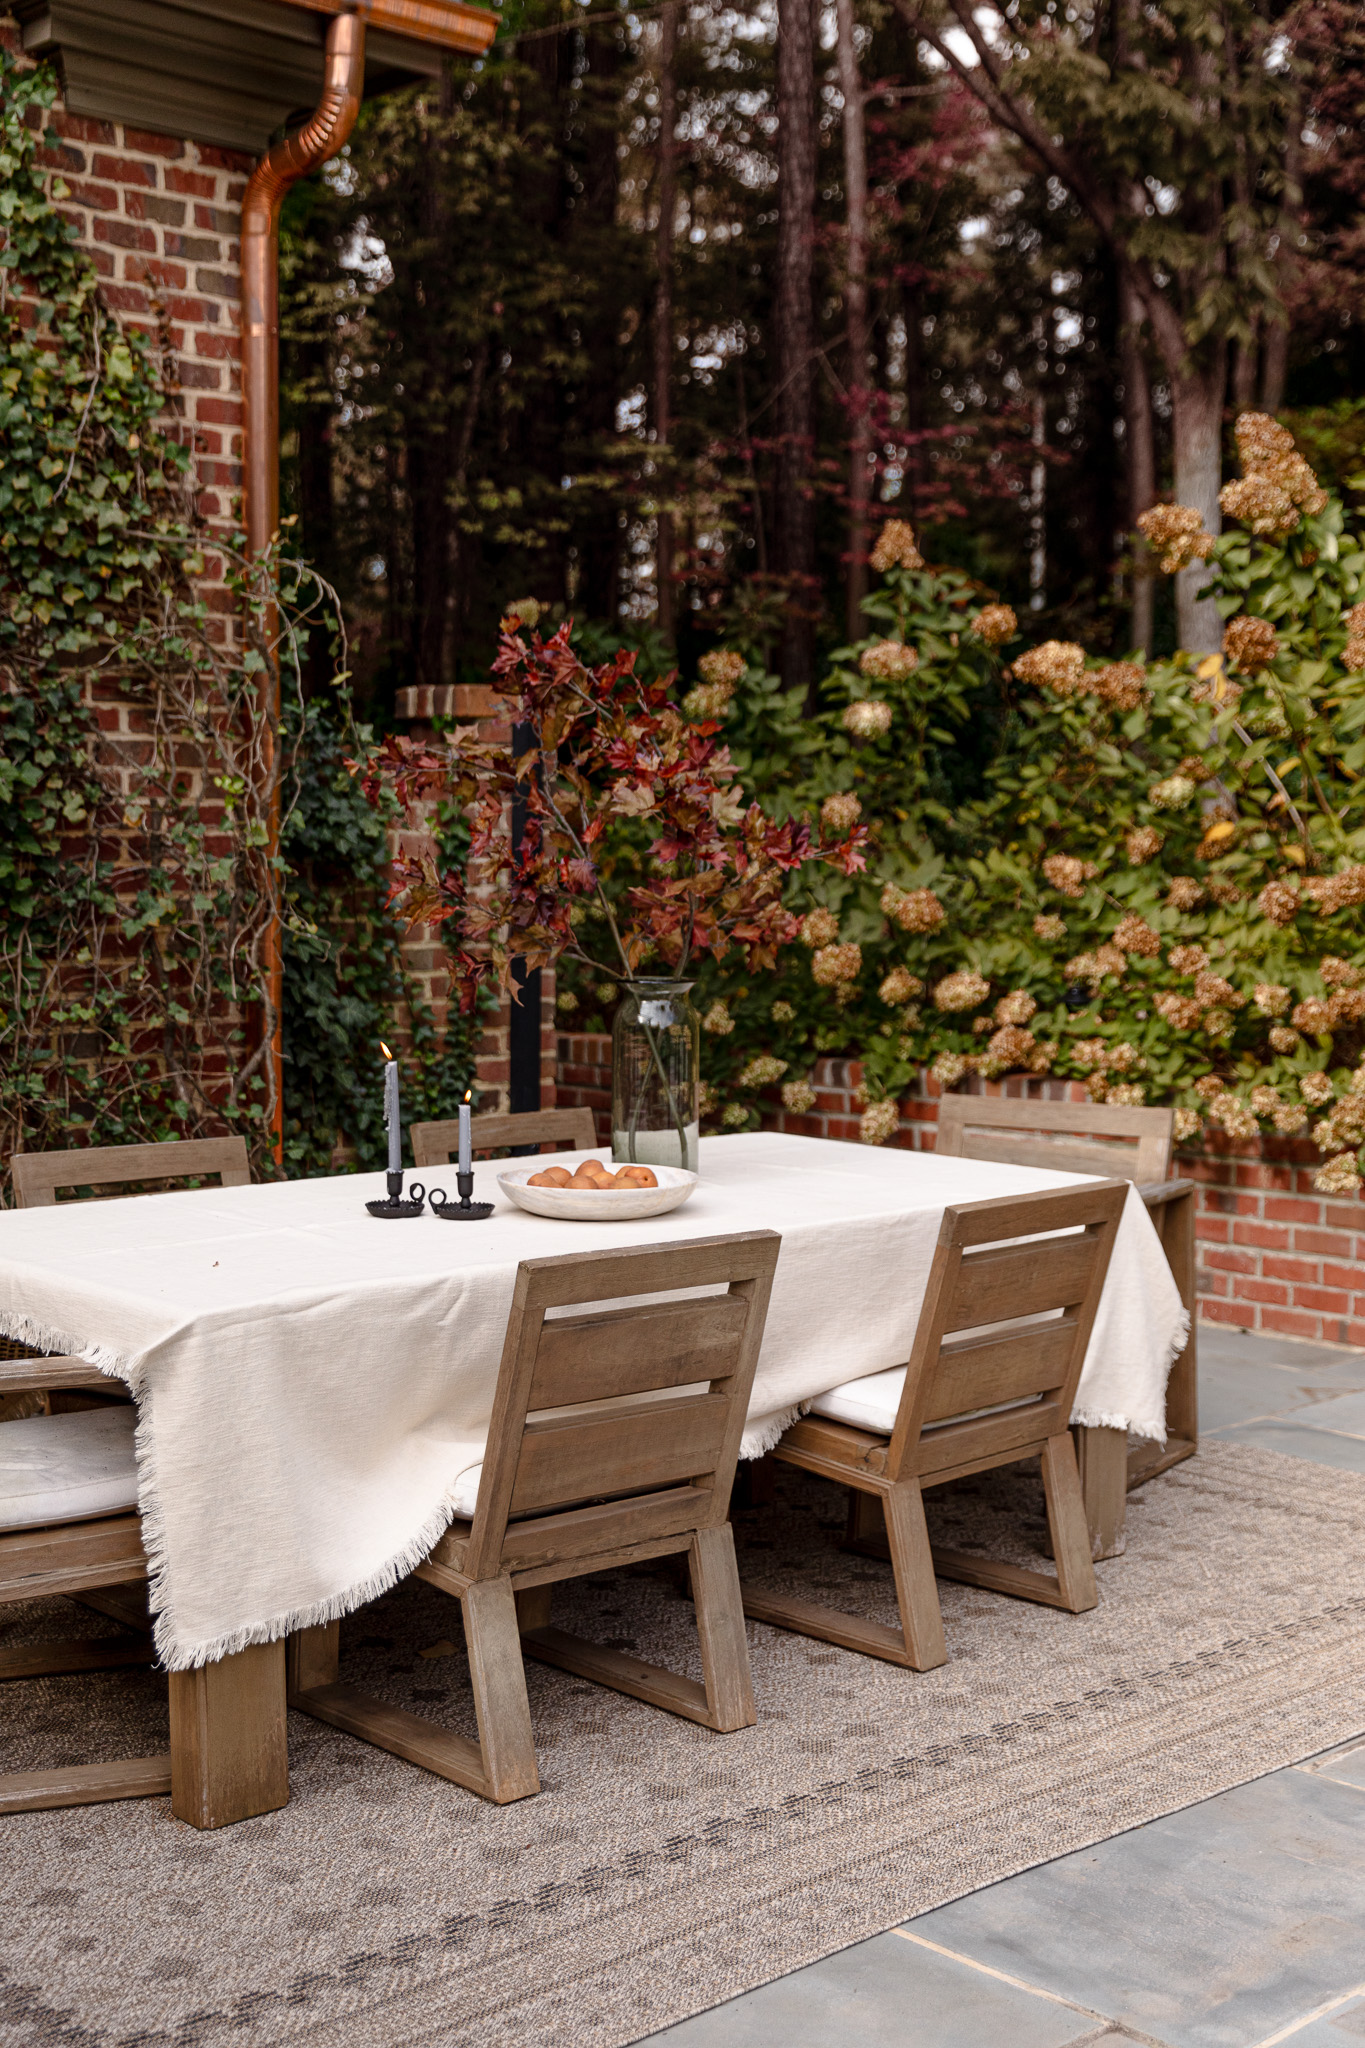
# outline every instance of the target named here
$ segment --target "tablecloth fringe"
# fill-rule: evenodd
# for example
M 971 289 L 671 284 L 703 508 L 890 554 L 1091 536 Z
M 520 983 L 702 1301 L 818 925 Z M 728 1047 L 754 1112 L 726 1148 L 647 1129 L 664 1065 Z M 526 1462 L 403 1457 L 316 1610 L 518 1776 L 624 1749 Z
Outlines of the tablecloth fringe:
M 45 1354 L 78 1357 L 109 1376 L 126 1377 L 127 1364 L 122 1355 L 106 1347 L 82 1342 L 57 1328 L 15 1311 L 0 1311 L 0 1334 Z
M 805 1413 L 811 1403 L 803 1401 L 764 1418 L 746 1427 L 741 1441 L 740 1458 L 746 1460 L 759 1458 L 774 1447 L 788 1428 Z

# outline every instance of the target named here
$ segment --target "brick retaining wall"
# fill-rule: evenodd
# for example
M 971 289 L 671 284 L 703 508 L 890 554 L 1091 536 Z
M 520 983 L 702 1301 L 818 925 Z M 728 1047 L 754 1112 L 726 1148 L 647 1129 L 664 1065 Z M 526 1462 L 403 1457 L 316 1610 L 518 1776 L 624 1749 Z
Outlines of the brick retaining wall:
M 1321 1158 L 1313 1144 L 1288 1140 L 1237 1142 L 1216 1138 L 1177 1155 L 1176 1172 L 1199 1183 L 1198 1220 L 1200 1319 L 1268 1334 L 1365 1349 L 1365 1206 L 1360 1199 L 1324 1198 L 1311 1184 Z M 786 1112 L 774 1090 L 764 1128 L 857 1143 L 862 1105 L 859 1062 L 824 1058 L 814 1066 L 815 1107 L 803 1116 Z M 609 1144 L 610 1038 L 603 1034 L 561 1034 L 558 1039 L 558 1102 L 563 1106 L 591 1106 L 597 1114 L 599 1137 Z M 901 1122 L 892 1143 L 906 1149 L 933 1150 L 941 1088 L 927 1078 L 900 1104 Z M 1085 1102 L 1088 1098 L 1081 1084 L 1016 1076 L 997 1083 L 971 1083 L 971 1093 Z

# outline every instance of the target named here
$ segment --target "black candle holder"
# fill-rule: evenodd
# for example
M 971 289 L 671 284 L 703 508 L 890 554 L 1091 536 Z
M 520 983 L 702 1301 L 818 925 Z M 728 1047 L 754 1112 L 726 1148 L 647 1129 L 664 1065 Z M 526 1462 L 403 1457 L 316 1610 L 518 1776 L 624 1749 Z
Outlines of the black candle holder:
M 472 1172 L 457 1174 L 457 1185 L 460 1196 L 459 1203 L 451 1203 L 443 1190 L 433 1188 L 430 1199 L 432 1214 L 446 1220 L 486 1220 L 493 1212 L 493 1203 L 475 1203 L 471 1201 L 474 1178 Z
M 403 1171 L 388 1171 L 386 1178 L 387 1199 L 367 1201 L 366 1210 L 373 1216 L 386 1219 L 400 1219 L 417 1217 L 422 1215 L 427 1192 L 421 1183 L 414 1183 L 408 1191 L 407 1199 L 403 1195 Z

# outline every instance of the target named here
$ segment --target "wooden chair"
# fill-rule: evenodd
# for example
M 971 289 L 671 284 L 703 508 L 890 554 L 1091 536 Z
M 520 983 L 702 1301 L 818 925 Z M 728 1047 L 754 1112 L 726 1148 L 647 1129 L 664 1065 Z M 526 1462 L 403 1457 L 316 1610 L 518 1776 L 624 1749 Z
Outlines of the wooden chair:
M 107 1407 L 75 1413 L 37 1416 L 0 1425 L 0 1605 L 64 1595 L 123 1623 L 123 1635 L 39 1643 L 0 1652 L 0 1681 L 89 1672 L 154 1662 L 145 1595 L 148 1566 L 141 1535 L 131 1409 Z M 283 1806 L 288 1798 L 282 1643 L 257 1646 L 223 1662 L 170 1676 L 171 1749 L 169 1754 L 0 1775 L 0 1814 L 171 1793 L 173 1813 L 196 1827 L 213 1827 Z M 97 1369 L 74 1357 L 0 1360 L 0 1394 L 57 1387 L 86 1388 L 107 1384 Z
M 1189 1319 L 1189 1335 L 1167 1378 L 1167 1445 L 1142 1440 L 1129 1449 L 1125 1431 L 1081 1429 L 1075 1433 L 1096 1559 L 1117 1554 L 1123 1547 L 1124 1493 L 1195 1453 L 1198 1445 L 1197 1306 L 1195 1259 L 1195 1182 L 1170 1177 L 1173 1142 L 1172 1109 L 948 1095 L 940 1103 L 936 1151 L 943 1156 L 962 1156 L 1071 1172 L 1123 1176 L 1136 1184 L 1156 1228 Z
M 485 1153 L 506 1148 L 535 1148 L 547 1143 L 577 1151 L 594 1151 L 598 1144 L 593 1113 L 589 1108 L 562 1108 L 511 1114 L 488 1113 L 471 1117 L 472 1150 Z M 411 1125 L 410 1134 L 415 1168 L 448 1166 L 458 1147 L 458 1119 Z
M 780 1239 L 774 1232 L 757 1231 L 672 1245 L 527 1261 L 519 1266 L 474 1513 L 454 1522 L 416 1573 L 460 1600 L 477 1716 L 478 1743 L 338 1683 L 338 1625 L 306 1630 L 291 1641 L 290 1704 L 501 1804 L 537 1793 L 539 1786 L 522 1651 L 721 1732 L 751 1726 L 756 1718 L 728 1507 Z M 701 1648 L 701 1684 L 550 1626 L 550 1586 L 558 1581 L 680 1552 L 688 1554 Z M 726 1289 L 697 1299 L 630 1300 L 706 1286 Z M 624 1299 L 628 1305 L 549 1318 L 549 1311 Z
M 1122 1180 L 947 1207 L 907 1367 L 837 1387 L 784 1433 L 772 1456 L 851 1488 L 849 1541 L 891 1560 L 902 1626 L 898 1630 L 796 1597 L 744 1590 L 744 1607 L 749 1616 L 922 1671 L 945 1663 L 946 1651 L 935 1574 L 1077 1612 L 1093 1607 L 1098 1598 L 1069 1418 L 1126 1193 Z M 956 1551 L 930 1549 L 922 1499 L 923 1488 L 1039 1455 L 1057 1576 Z M 879 1542 L 865 1515 L 869 1501 L 880 1501 L 886 1536 Z M 840 1419 L 850 1408 L 862 1422 Z
M 246 1142 L 242 1135 L 217 1138 L 35 1153 L 15 1153 L 10 1160 L 15 1206 L 25 1208 L 56 1205 L 57 1190 L 81 1187 L 99 1188 L 132 1183 L 201 1177 L 217 1173 L 223 1188 L 249 1185 L 250 1171 Z

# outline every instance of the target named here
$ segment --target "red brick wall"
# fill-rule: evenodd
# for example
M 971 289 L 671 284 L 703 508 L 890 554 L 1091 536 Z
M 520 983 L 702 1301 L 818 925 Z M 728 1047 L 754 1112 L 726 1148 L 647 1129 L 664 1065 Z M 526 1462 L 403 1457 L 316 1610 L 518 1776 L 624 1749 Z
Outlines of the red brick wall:
M 1271 1334 L 1365 1349 L 1365 1202 L 1319 1195 L 1311 1183 L 1322 1158 L 1312 1144 L 1285 1140 L 1239 1143 L 1219 1138 L 1178 1154 L 1175 1171 L 1197 1182 L 1200 1319 Z M 856 1143 L 860 1138 L 861 1068 L 857 1061 L 824 1059 L 815 1066 L 816 1105 L 800 1116 L 783 1110 L 773 1090 L 765 1128 Z M 601 1141 L 609 1143 L 610 1039 L 604 1035 L 561 1034 L 559 1041 L 559 1103 L 595 1108 Z M 928 1079 L 900 1104 L 901 1122 L 893 1143 L 906 1149 L 934 1149 L 938 1105 L 942 1090 Z M 1013 1077 L 998 1083 L 972 1085 L 974 1093 L 1084 1102 L 1089 1099 L 1080 1084 Z

